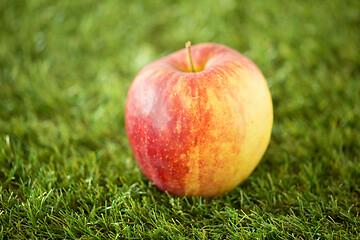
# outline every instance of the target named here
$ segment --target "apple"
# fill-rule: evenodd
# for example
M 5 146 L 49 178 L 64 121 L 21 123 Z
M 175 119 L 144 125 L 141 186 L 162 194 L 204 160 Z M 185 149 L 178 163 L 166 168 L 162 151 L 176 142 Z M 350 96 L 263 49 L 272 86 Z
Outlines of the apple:
M 266 80 L 256 65 L 249 59 L 233 49 L 219 44 L 205 43 L 192 46 L 188 42 L 185 49 L 180 50 L 147 65 L 136 76 L 129 89 L 126 103 L 125 122 L 128 139 L 136 160 L 144 174 L 160 189 L 177 196 L 200 196 L 211 197 L 219 195 L 234 188 L 249 176 L 261 159 L 269 144 L 273 121 L 273 111 L 271 95 Z

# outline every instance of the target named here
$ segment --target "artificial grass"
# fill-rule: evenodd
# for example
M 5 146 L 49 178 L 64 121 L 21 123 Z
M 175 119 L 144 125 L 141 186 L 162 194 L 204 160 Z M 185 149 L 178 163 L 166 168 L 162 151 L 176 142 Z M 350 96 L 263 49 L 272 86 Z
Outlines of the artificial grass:
M 360 1 L 206 1 L 73 1 L 5 0 L 0 3 L 0 239 L 43 239 L 48 238 L 67 239 L 189 239 L 355 239 L 359 237 L 360 157 L 360 28 Z M 146 64 L 183 47 L 187 39 L 194 43 L 217 42 L 239 50 L 255 62 L 268 80 L 274 103 L 274 125 L 271 143 L 262 161 L 249 179 L 230 193 L 213 199 L 197 198 L 177 198 L 160 191 L 142 175 L 135 162 L 128 143 L 124 126 L 124 107 L 127 90 L 136 73 Z

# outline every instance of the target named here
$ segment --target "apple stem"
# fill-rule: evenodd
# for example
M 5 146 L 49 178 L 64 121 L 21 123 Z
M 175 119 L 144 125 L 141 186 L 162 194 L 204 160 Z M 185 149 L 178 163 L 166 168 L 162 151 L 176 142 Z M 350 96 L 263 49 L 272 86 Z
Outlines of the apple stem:
M 195 72 L 195 71 L 192 60 L 191 51 L 191 41 L 187 41 L 189 42 L 186 42 L 185 46 L 187 50 L 188 59 L 191 71 L 191 72 Z

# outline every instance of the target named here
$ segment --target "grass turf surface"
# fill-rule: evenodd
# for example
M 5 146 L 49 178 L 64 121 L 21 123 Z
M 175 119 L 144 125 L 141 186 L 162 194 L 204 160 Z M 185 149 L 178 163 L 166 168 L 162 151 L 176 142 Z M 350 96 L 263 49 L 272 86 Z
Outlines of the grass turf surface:
M 5 1 L 0 2 L 0 233 L 1 239 L 24 238 L 57 238 L 110 239 L 123 238 L 226 239 L 246 238 L 271 239 L 351 239 L 359 237 L 360 157 L 360 29 L 359 1 L 205 1 L 84 1 Z M 188 39 L 194 43 L 215 42 L 225 44 L 242 52 L 257 64 L 267 78 L 274 102 L 274 125 L 271 143 L 262 161 L 249 179 L 230 193 L 214 199 L 196 198 L 177 198 L 161 192 L 142 175 L 135 162 L 128 143 L 124 126 L 124 107 L 128 87 L 137 72 L 146 64 L 183 47 Z

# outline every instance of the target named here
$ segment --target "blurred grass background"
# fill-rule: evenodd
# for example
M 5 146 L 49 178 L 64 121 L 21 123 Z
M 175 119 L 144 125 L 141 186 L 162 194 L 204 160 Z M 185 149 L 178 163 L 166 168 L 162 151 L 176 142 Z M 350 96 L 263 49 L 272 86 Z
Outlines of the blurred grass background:
M 250 1 L 244 0 L 200 1 L 87 1 L 1 0 L 0 6 L 0 239 L 25 238 L 146 239 L 227 239 L 247 238 L 270 239 L 353 239 L 359 237 L 360 163 L 360 1 Z M 274 125 L 272 139 L 268 150 L 259 166 L 246 182 L 228 194 L 214 199 L 194 198 L 176 198 L 159 191 L 143 177 L 133 158 L 127 139 L 124 126 L 124 107 L 128 87 L 138 71 L 148 63 L 183 47 L 188 39 L 193 43 L 214 42 L 223 44 L 238 50 L 253 60 L 267 78 L 274 102 Z

